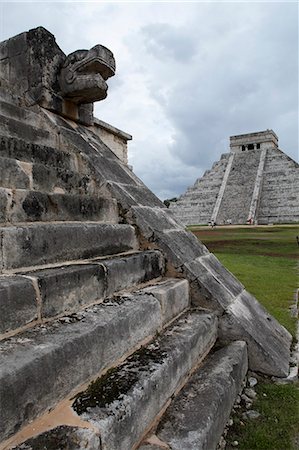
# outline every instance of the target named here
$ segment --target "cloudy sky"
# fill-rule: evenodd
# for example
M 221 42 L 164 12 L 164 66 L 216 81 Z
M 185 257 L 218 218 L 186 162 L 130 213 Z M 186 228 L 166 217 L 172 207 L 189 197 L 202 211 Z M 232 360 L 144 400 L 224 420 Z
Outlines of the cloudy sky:
M 0 0 L 0 41 L 41 24 L 53 33 L 59 45 L 66 54 L 81 48 L 89 48 L 100 42 L 113 51 L 117 65 L 117 75 L 110 80 L 108 99 L 96 104 L 96 116 L 133 135 L 133 141 L 129 143 L 129 160 L 138 176 L 162 199 L 179 195 L 219 158 L 221 154 L 228 151 L 229 136 L 271 128 L 278 134 L 281 149 L 298 161 L 298 2 L 199 2 L 149 2 L 145 1 L 131 2 L 82 2 L 40 1 L 6 2 Z

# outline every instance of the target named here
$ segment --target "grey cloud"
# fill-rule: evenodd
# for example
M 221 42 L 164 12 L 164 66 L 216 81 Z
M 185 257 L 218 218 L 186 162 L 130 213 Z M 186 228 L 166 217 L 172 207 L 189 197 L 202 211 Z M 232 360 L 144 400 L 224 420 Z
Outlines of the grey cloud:
M 172 26 L 166 23 L 159 23 L 145 26 L 141 30 L 141 34 L 148 52 L 156 58 L 168 58 L 177 61 L 188 62 L 194 55 L 196 50 L 196 46 L 192 38 L 185 29 Z
M 67 53 L 79 48 L 90 48 L 92 39 L 107 46 L 116 53 L 117 75 L 111 80 L 107 101 L 98 103 L 96 110 L 99 117 L 132 134 L 134 141 L 128 145 L 132 152 L 131 161 L 137 174 L 162 198 L 175 196 L 181 193 L 190 185 L 228 149 L 230 135 L 273 128 L 280 138 L 281 148 L 296 160 L 298 153 L 298 4 L 283 2 L 274 3 L 252 2 L 205 2 L 180 4 L 172 3 L 132 5 L 81 3 L 22 3 L 4 2 L 2 6 L 2 27 L 0 31 L 2 40 L 40 24 L 56 35 L 58 45 Z M 110 35 L 116 48 L 110 47 Z
M 187 173 L 187 167 L 198 167 L 198 177 L 204 168 L 208 168 L 224 151 L 228 151 L 228 140 L 230 135 L 273 128 L 280 137 L 281 147 L 295 159 L 298 153 L 298 103 L 296 93 L 298 89 L 298 23 L 295 15 L 296 5 L 258 5 L 258 12 L 252 4 L 252 18 L 247 18 L 250 28 L 244 28 L 241 22 L 236 21 L 233 30 L 220 26 L 218 18 L 215 33 L 205 44 L 205 57 L 203 61 L 199 42 L 204 40 L 198 38 L 198 29 L 188 23 L 188 39 L 193 41 L 192 54 L 192 66 L 184 65 L 184 61 L 176 55 L 181 54 L 181 45 L 176 52 L 177 36 L 171 27 L 166 27 L 167 45 L 163 46 L 163 41 L 155 31 L 161 30 L 161 24 L 145 28 L 148 41 L 145 45 L 150 52 L 162 57 L 167 47 L 177 59 L 172 63 L 167 61 L 168 69 L 164 73 L 164 78 L 160 79 L 157 87 L 157 77 L 147 81 L 152 96 L 159 104 L 175 130 L 174 143 L 169 146 L 170 153 L 181 161 L 183 170 Z M 179 193 L 179 184 L 176 178 L 169 178 L 169 187 L 174 192 Z M 162 94 L 163 84 L 167 85 L 167 98 Z M 183 188 L 193 184 L 196 179 L 190 179 Z M 176 71 L 177 64 L 181 64 L 182 70 Z M 160 60 L 152 70 L 161 66 Z M 288 125 L 286 117 L 292 119 Z M 257 16 L 256 24 L 254 20 L 255 12 Z M 241 5 L 234 5 L 237 10 Z M 165 170 L 166 179 L 169 171 Z M 227 34 L 223 33 L 227 29 Z

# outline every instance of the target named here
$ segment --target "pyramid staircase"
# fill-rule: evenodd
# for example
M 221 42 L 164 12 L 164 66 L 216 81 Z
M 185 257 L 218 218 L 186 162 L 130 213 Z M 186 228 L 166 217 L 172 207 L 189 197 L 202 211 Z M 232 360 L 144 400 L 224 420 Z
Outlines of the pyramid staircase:
M 299 207 L 298 203 L 299 181 L 299 165 L 279 149 L 268 149 L 267 156 L 264 170 L 264 174 L 262 186 L 262 193 L 259 206 L 259 211 L 257 220 L 259 224 L 278 223 L 291 223 L 295 221 L 299 222 Z M 278 185 L 279 189 L 274 187 Z
M 244 159 L 243 153 L 238 153 L 234 154 L 234 157 L 218 213 L 215 221 L 220 224 L 231 222 L 234 217 L 234 224 L 243 224 L 247 222 L 257 174 L 260 158 L 260 151 L 256 150 L 251 150 Z
M 1 264 L 0 287 L 0 347 L 1 449 L 19 448 L 126 449 L 150 447 L 145 437 L 155 435 L 156 448 L 204 448 L 213 449 L 216 445 L 247 370 L 246 343 L 238 342 L 219 350 L 214 349 L 217 336 L 218 314 L 209 310 L 191 307 L 189 282 L 179 274 L 167 274 L 165 256 L 159 249 L 143 249 L 135 228 L 124 221 L 117 201 L 101 188 L 80 156 L 61 146 L 56 146 L 57 138 L 51 131 L 52 124 L 39 128 L 40 115 L 1 100 L 0 145 Z M 195 428 L 196 443 L 184 443 L 187 418 L 170 434 L 163 431 L 167 424 L 167 411 L 160 428 L 159 419 L 187 388 L 196 390 L 197 405 L 206 395 L 198 389 L 198 378 L 211 370 L 217 372 L 224 364 L 226 369 L 215 375 L 221 388 L 213 400 L 207 403 L 208 411 L 196 410 L 198 421 Z M 73 417 L 71 421 L 57 419 L 57 411 L 66 400 Z M 210 382 L 204 381 L 207 389 L 215 383 L 212 376 Z
M 187 189 L 186 193 L 180 196 L 177 201 L 170 204 L 170 208 L 173 212 L 178 220 L 185 224 L 190 224 L 207 223 L 211 220 L 215 204 L 229 160 L 229 154 L 223 154 L 220 160 L 214 163 L 210 170 L 206 170 L 202 177 L 196 180 L 193 186 Z

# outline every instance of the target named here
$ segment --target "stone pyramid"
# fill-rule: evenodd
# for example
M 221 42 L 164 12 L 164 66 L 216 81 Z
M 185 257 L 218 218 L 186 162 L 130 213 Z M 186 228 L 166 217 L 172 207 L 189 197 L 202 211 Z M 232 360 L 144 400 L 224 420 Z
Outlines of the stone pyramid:
M 272 130 L 252 133 L 230 137 L 230 153 L 223 154 L 219 160 L 180 197 L 176 203 L 171 203 L 170 207 L 176 218 L 186 225 L 197 224 L 208 224 L 211 220 L 218 224 L 262 224 L 299 222 L 299 165 L 282 151 L 278 147 L 278 138 Z

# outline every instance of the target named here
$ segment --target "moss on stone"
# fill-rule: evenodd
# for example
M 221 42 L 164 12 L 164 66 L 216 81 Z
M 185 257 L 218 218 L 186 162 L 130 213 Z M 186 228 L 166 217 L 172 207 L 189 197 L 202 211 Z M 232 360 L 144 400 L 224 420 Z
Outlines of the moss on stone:
M 142 347 L 126 360 L 126 362 L 119 367 L 108 370 L 106 374 L 92 382 L 85 391 L 78 394 L 75 398 L 73 405 L 74 410 L 80 415 L 87 411 L 87 409 L 96 407 L 105 408 L 115 401 L 125 396 L 133 386 L 137 383 L 139 378 L 143 372 L 149 371 L 153 364 L 161 364 L 166 357 L 167 353 L 165 350 L 161 350 L 159 344 L 158 338 L 146 347 Z

